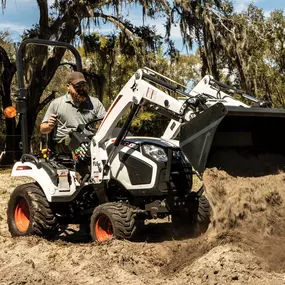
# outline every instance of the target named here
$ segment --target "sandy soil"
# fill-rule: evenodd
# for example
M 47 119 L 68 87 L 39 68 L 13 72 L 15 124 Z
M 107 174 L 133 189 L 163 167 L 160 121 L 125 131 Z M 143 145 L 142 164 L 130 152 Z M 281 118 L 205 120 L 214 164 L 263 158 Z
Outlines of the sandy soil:
M 176 240 L 170 223 L 147 224 L 138 241 L 133 242 L 112 240 L 100 245 L 88 241 L 78 232 L 69 229 L 56 241 L 50 242 L 39 237 L 11 238 L 6 226 L 6 209 L 9 195 L 16 185 L 23 183 L 23 179 L 10 178 L 8 172 L 0 172 L 0 284 L 138 284 L 178 284 L 285 284 L 285 174 L 275 167 L 269 167 L 270 161 L 276 166 L 275 159 L 268 157 L 255 157 L 255 164 L 250 158 L 235 156 L 233 163 L 240 169 L 238 175 L 227 168 L 228 158 L 222 162 L 218 169 L 214 167 L 208 169 L 204 175 L 206 194 L 210 201 L 213 209 L 212 223 L 206 234 L 195 238 Z M 262 171 L 254 174 L 251 168 L 263 164 Z M 268 171 L 263 174 L 264 166 Z

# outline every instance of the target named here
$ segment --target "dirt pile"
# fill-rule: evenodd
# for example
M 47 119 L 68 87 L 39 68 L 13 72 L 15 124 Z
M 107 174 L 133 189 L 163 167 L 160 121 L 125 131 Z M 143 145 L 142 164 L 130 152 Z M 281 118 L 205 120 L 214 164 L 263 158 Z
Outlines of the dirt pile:
M 50 242 L 36 237 L 29 237 L 12 239 L 8 232 L 6 222 L 6 211 L 9 194 L 17 184 L 24 183 L 21 179 L 11 179 L 8 173 L 0 173 L 0 280 L 0 284 L 103 284 L 178 284 L 285 284 L 285 175 L 276 164 L 276 158 L 266 156 L 255 158 L 235 154 L 230 162 L 226 156 L 219 156 L 219 169 L 214 167 L 207 169 L 204 175 L 207 196 L 213 208 L 212 224 L 206 234 L 197 238 L 175 240 L 170 222 L 154 224 L 150 222 L 141 234 L 140 241 L 132 242 L 112 240 L 104 244 L 98 245 L 82 239 L 78 231 L 69 229 L 62 234 L 57 241 Z M 252 167 L 258 166 L 259 170 L 253 174 Z M 238 174 L 235 168 L 239 165 Z
M 232 177 L 225 172 L 214 169 L 208 169 L 205 175 L 204 179 L 207 191 L 207 195 L 212 205 L 213 213 L 213 226 L 219 233 L 223 230 L 237 229 L 257 234 L 262 234 L 265 236 L 283 236 L 285 233 L 285 175 L 283 174 L 247 178 L 243 177 Z
M 220 169 L 214 168 L 207 169 L 203 177 L 208 198 L 212 206 L 213 212 L 212 223 L 212 227 L 218 239 L 227 240 L 260 256 L 268 263 L 270 269 L 284 272 L 285 268 L 285 177 L 282 167 L 277 166 L 285 165 L 284 158 L 276 155 L 261 155 L 253 156 L 235 153 L 229 156 L 224 153 L 219 157 Z M 240 176 L 233 176 L 232 172 L 239 173 Z

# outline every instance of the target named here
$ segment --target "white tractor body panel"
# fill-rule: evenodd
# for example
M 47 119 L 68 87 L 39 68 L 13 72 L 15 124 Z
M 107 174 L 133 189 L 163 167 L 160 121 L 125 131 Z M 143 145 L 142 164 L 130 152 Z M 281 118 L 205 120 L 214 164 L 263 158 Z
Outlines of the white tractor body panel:
M 143 155 L 143 154 L 138 151 L 128 148 L 130 147 L 121 146 L 117 149 L 122 153 L 125 153 L 126 155 L 130 154 L 137 159 L 142 161 L 152 167 L 152 171 L 151 182 L 148 184 L 136 185 L 132 185 L 131 181 L 130 180 L 128 171 L 125 165 L 120 161 L 119 157 L 119 153 L 117 153 L 112 162 L 110 171 L 111 173 L 111 177 L 112 177 L 121 183 L 125 188 L 130 190 L 139 189 L 149 189 L 154 187 L 156 176 L 157 171 L 157 167 L 156 163 L 144 156 Z
M 54 185 L 54 184 L 51 178 L 48 174 L 43 167 L 39 168 L 34 164 L 30 162 L 16 162 L 13 167 L 12 171 L 11 176 L 16 177 L 29 177 L 35 180 L 40 186 L 49 202 L 52 202 L 53 198 L 55 197 L 72 196 L 76 190 L 76 186 L 80 186 L 76 179 L 74 171 L 69 171 L 67 168 L 63 171 L 59 172 L 58 179 L 58 185 Z M 71 183 L 69 186 L 68 179 L 69 174 Z

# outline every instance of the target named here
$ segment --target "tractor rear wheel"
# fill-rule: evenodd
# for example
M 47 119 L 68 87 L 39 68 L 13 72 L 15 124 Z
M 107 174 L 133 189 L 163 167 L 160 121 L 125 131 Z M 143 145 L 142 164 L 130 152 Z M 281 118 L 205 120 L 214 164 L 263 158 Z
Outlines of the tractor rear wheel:
M 208 199 L 203 194 L 199 197 L 194 197 L 193 195 L 193 200 L 191 200 L 191 203 L 188 209 L 185 209 L 185 212 L 174 212 L 172 215 L 172 222 L 175 229 L 181 234 L 199 235 L 205 233 L 207 230 L 211 221 L 210 219 L 211 215 L 211 208 Z
M 20 236 L 36 235 L 44 237 L 50 239 L 56 235 L 58 231 L 58 225 L 57 220 L 52 211 L 49 203 L 40 187 L 34 183 L 29 183 L 16 187 L 15 189 L 11 194 L 10 199 L 8 203 L 7 216 L 8 227 L 10 232 L 13 237 Z
M 92 240 L 98 242 L 103 242 L 111 238 L 122 239 L 130 240 L 133 236 L 136 230 L 136 214 L 131 208 L 124 204 L 117 202 L 110 202 L 108 203 L 102 204 L 95 208 L 91 218 L 90 227 Z
M 196 213 L 193 213 L 194 217 L 194 224 L 199 232 L 200 233 L 205 233 L 207 230 L 211 221 L 210 219 L 211 217 L 211 207 L 209 202 L 205 195 L 203 195 L 199 197 L 198 202 L 198 209 Z

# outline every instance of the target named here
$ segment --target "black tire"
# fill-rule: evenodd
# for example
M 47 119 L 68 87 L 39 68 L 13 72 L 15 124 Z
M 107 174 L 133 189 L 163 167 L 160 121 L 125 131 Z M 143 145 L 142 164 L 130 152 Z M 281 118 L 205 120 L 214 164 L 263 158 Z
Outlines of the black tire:
M 172 221 L 174 228 L 179 235 L 187 235 L 196 236 L 205 233 L 207 230 L 211 221 L 211 208 L 208 199 L 203 195 L 199 197 L 193 197 L 190 204 L 189 208 L 184 211 L 176 212 L 172 213 Z
M 203 195 L 199 197 L 198 202 L 198 208 L 197 213 L 194 213 L 194 221 L 195 225 L 199 231 L 201 233 L 205 233 L 207 230 L 211 221 L 211 207 L 209 202 L 205 195 Z
M 52 239 L 56 235 L 58 231 L 58 223 L 45 196 L 45 195 L 39 186 L 34 183 L 29 183 L 16 187 L 15 189 L 11 194 L 10 199 L 8 203 L 7 216 L 8 227 L 10 232 L 13 237 L 22 236 L 37 235 L 48 239 Z
M 136 230 L 136 213 L 131 208 L 124 204 L 117 202 L 111 202 L 109 203 L 102 204 L 95 208 L 93 213 L 91 217 L 90 225 L 91 233 L 92 240 L 98 242 L 102 242 L 111 238 L 122 239 L 130 240 L 134 235 Z

